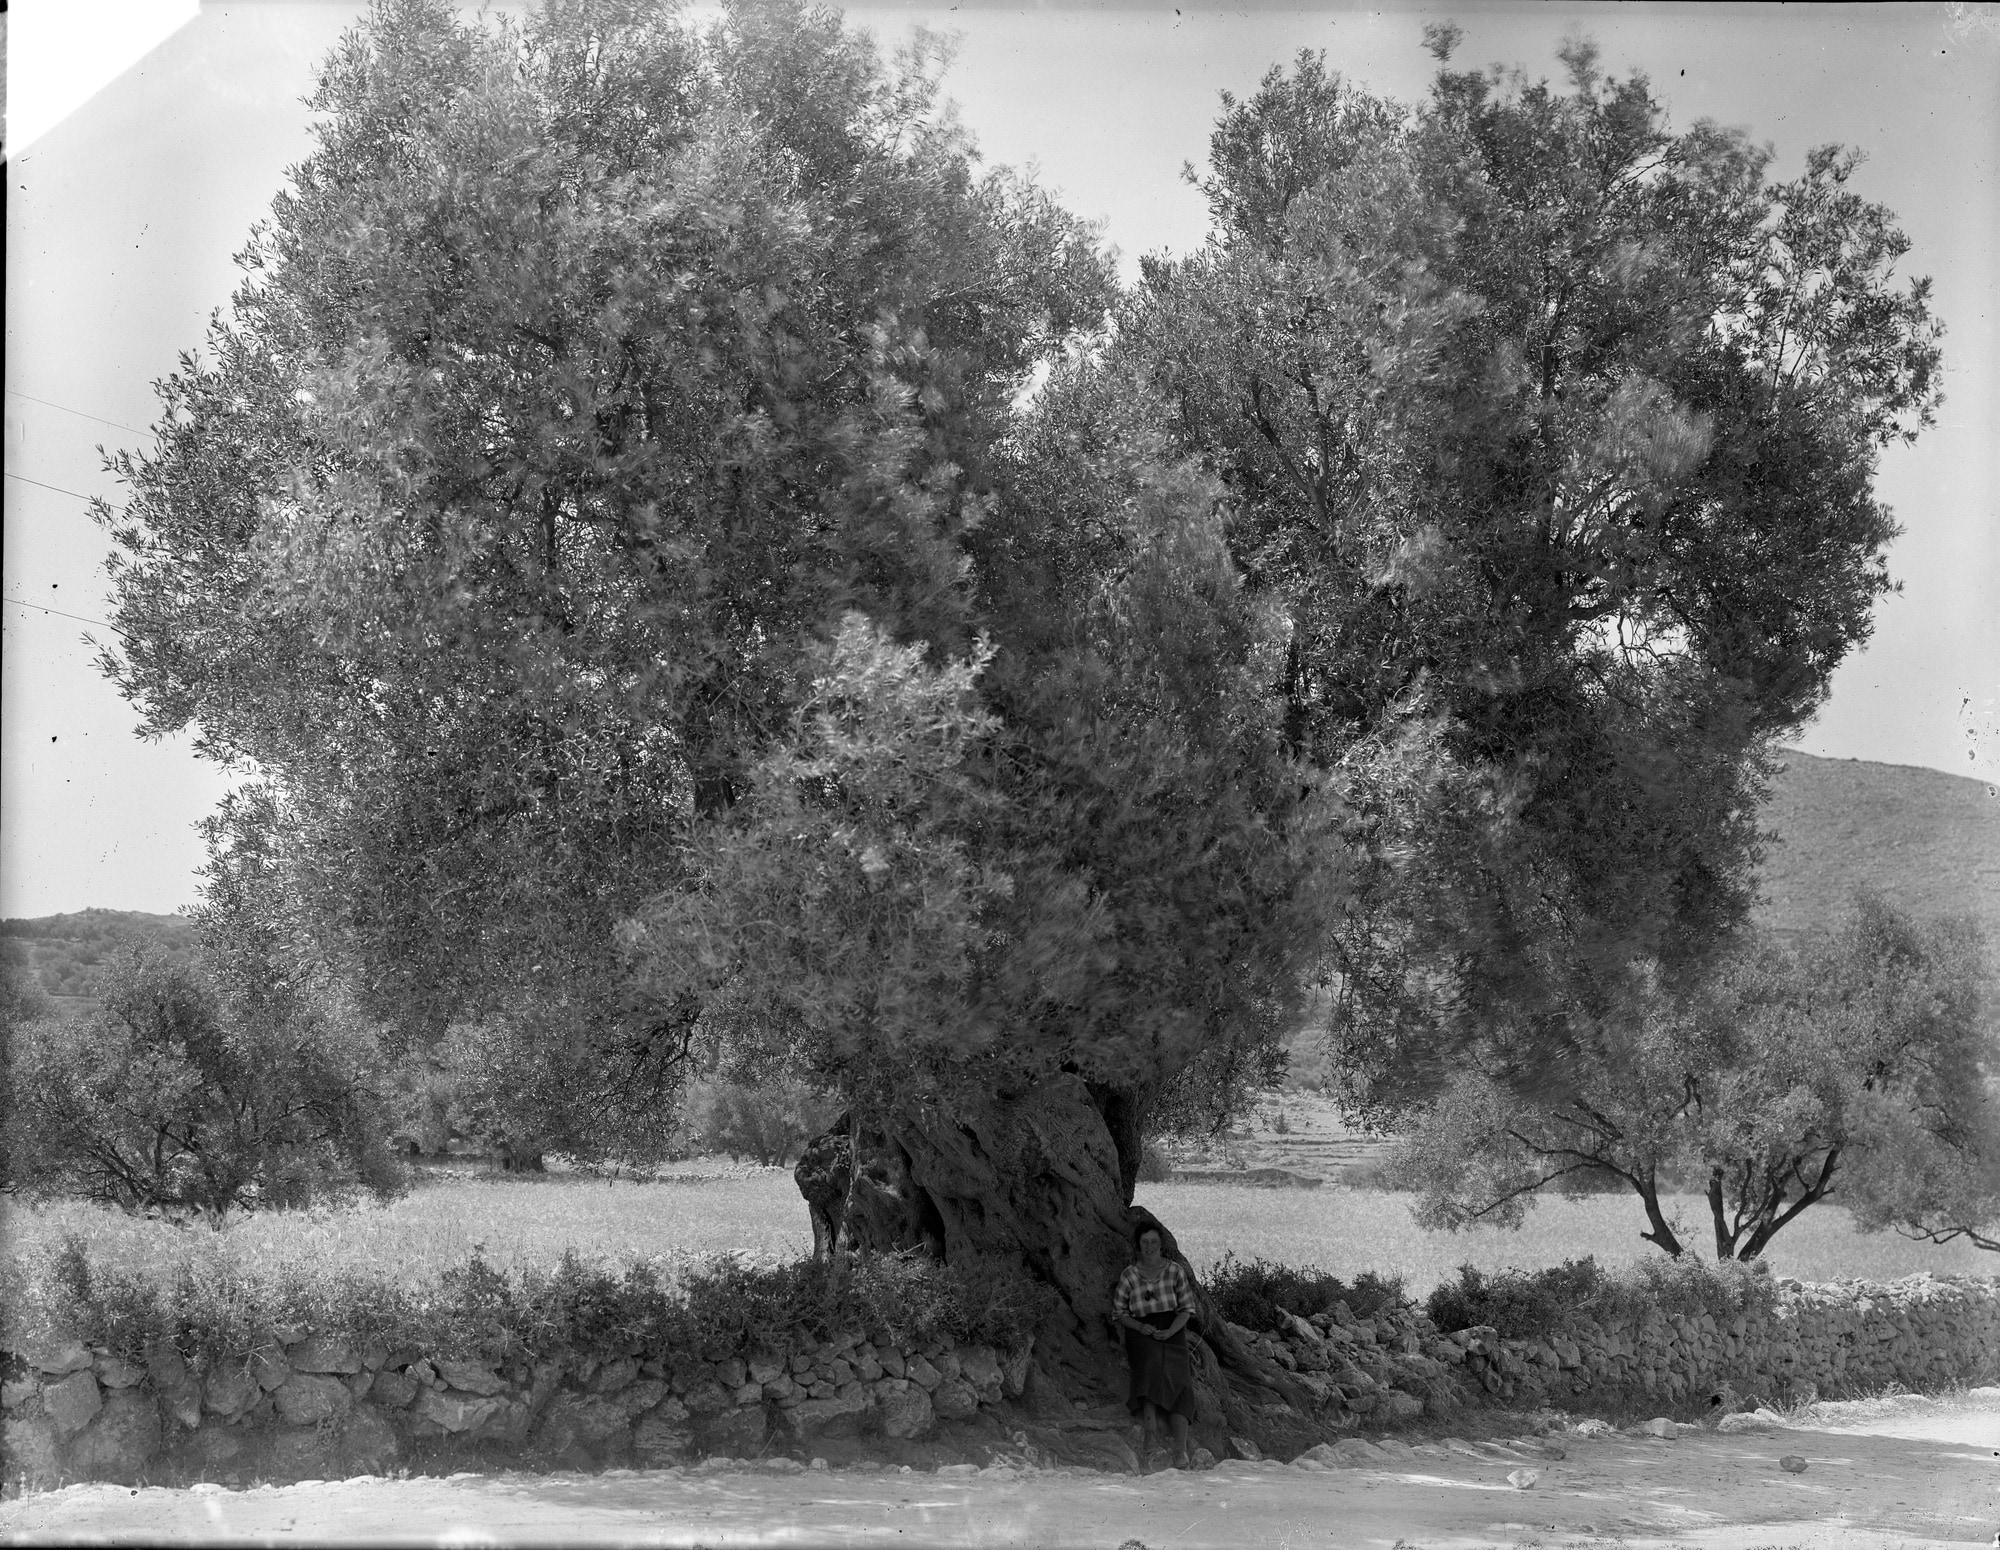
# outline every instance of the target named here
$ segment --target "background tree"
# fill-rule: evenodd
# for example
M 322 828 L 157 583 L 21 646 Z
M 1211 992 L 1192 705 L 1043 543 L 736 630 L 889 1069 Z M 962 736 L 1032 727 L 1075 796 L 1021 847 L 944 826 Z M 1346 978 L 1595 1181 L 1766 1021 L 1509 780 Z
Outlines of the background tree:
M 845 1107 L 847 1243 L 1028 1267 L 1052 1292 L 1042 1359 L 1095 1384 L 1112 1361 L 1102 1316 L 1127 1245 L 1144 1130 L 1162 1116 L 1221 1115 L 1269 1073 L 1329 941 L 1349 1000 L 1354 1096 L 1377 1109 L 1420 1095 L 1482 1029 L 1513 1065 L 1579 1047 L 1642 953 L 1677 965 L 1740 915 L 1760 749 L 1809 709 L 1866 620 L 1889 522 L 1867 493 L 1871 448 L 1927 411 L 1933 346 L 1921 294 L 1891 294 L 1885 218 L 1840 196 L 1834 160 L 1781 201 L 1752 150 L 1711 129 L 1671 138 L 1641 82 L 1611 86 L 1574 50 L 1571 92 L 1445 73 L 1422 111 L 1364 102 L 1310 65 L 1225 117 L 1212 160 L 1216 240 L 1121 304 L 1090 234 L 1024 182 L 975 170 L 922 41 L 887 67 L 828 11 L 736 5 L 704 31 L 639 0 L 558 0 L 518 27 L 465 24 L 437 0 L 382 0 L 323 73 L 319 143 L 251 245 L 233 315 L 172 380 L 155 453 L 128 462 L 113 602 L 128 645 L 106 663 L 156 732 L 195 725 L 204 751 L 255 771 L 213 826 L 211 884 L 286 922 L 368 1011 L 430 1040 L 454 1024 L 516 1030 L 522 1073 L 560 1070 L 567 1115 L 665 1113 L 692 1054 L 711 1051 L 836 1094 Z M 1252 1420 L 1205 1358 L 1204 1425 Z M 1284 1389 L 1209 1318 L 1207 1355 Z
M 28 948 L 15 937 L 0 937 L 0 1025 L 9 1030 L 55 1013 L 55 1002 L 42 986 Z
M 1676 1256 L 1693 1247 L 1691 1233 L 1669 1215 L 1669 1194 L 1705 1195 L 1716 1258 L 1754 1259 L 1801 1212 L 1828 1200 L 1852 1203 L 1863 1227 L 1942 1220 L 1975 1207 L 1980 1172 L 2000 1150 L 2000 1110 L 1992 1099 L 1995 1048 L 1985 1001 L 1986 975 L 1977 934 L 1968 921 L 1917 922 L 1864 895 L 1841 928 L 1791 946 L 1775 940 L 1747 945 L 1710 977 L 1677 993 L 1656 985 L 1604 1035 L 1586 1078 L 1532 1098 L 1508 1090 L 1498 1073 L 1469 1069 L 1426 1111 L 1392 1163 L 1392 1177 L 1422 1192 L 1419 1220 L 1452 1229 L 1484 1220 L 1519 1225 L 1526 1208 L 1548 1190 L 1630 1188 L 1644 1205 L 1647 1241 Z
M 161 386 L 165 414 L 154 454 L 119 464 L 134 497 L 113 525 L 119 625 L 137 632 L 105 663 L 156 732 L 194 725 L 204 753 L 263 774 L 218 816 L 214 852 L 267 857 L 374 1010 L 429 1038 L 455 1020 L 533 1004 L 603 1056 L 603 1099 L 670 1094 L 687 1010 L 622 1000 L 612 926 L 672 879 L 689 818 L 726 809 L 796 701 L 800 635 L 843 606 L 863 606 L 926 640 L 964 635 L 955 535 L 982 510 L 973 471 L 1023 369 L 1109 293 L 1086 233 L 1023 184 L 973 176 L 964 139 L 934 108 L 935 47 L 920 41 L 889 70 L 828 11 L 741 7 L 701 34 L 660 5 L 571 0 L 487 33 L 439 3 L 382 4 L 327 64 L 317 97 L 319 143 L 241 258 L 249 277 L 208 350 Z
M 1449 27 L 1429 34 L 1442 68 L 1429 101 L 1413 111 L 1369 97 L 1307 55 L 1225 110 L 1210 146 L 1210 243 L 1182 261 L 1149 260 L 1113 355 L 1161 396 L 1174 449 L 1210 466 L 1238 503 L 1229 542 L 1247 580 L 1291 625 L 1276 694 L 1290 745 L 1342 777 L 1366 874 L 1330 953 L 1349 1098 L 1383 1122 L 1434 1096 L 1466 1061 L 1509 1071 L 1521 1092 L 1564 1080 L 1648 963 L 1672 976 L 1725 943 L 1749 904 L 1767 751 L 1819 704 L 1835 665 L 1866 636 L 1893 524 L 1870 487 L 1878 448 L 1927 424 L 1936 398 L 1937 334 L 1925 283 L 1894 278 L 1907 244 L 1885 211 L 1847 190 L 1853 156 L 1822 148 L 1793 182 L 1768 182 L 1769 151 L 1704 121 L 1676 135 L 1643 77 L 1605 78 L 1588 43 L 1565 46 L 1566 91 L 1514 71 L 1456 72 Z
M 755 1084 L 706 1076 L 691 1082 L 684 1111 L 683 1134 L 694 1151 L 727 1153 L 733 1160 L 747 1157 L 763 1166 L 789 1166 L 796 1161 L 808 1143 L 825 1132 L 835 1117 L 831 1100 L 800 1082 L 782 1079 Z
M 401 1187 L 370 1078 L 376 1052 L 366 1030 L 354 1016 L 329 1008 L 278 1024 L 229 999 L 198 967 L 135 957 L 113 974 L 100 1012 L 38 1019 L 9 1029 L 10 1107 L 6 1129 L 8 1185 L 31 1195 L 70 1195 L 178 1221 L 202 1218 L 218 1228 L 231 1210 L 286 1208 L 366 1190 L 387 1197 Z
M 1966 1092 L 1959 1107 L 1983 1109 L 1983 1120 L 1965 1122 L 1942 1134 L 1902 1108 L 1888 1105 L 1870 1117 L 1874 1145 L 1858 1165 L 1843 1198 L 1864 1230 L 1892 1229 L 1908 1238 L 1940 1244 L 1962 1239 L 1980 1249 L 2000 1252 L 2000 1119 L 1995 1113 L 1993 1062 L 1989 1056 L 1982 1086 Z
M 0 949 L 10 962 L 20 964 L 47 995 L 71 1001 L 97 997 L 106 974 L 137 950 L 164 959 L 191 959 L 196 947 L 192 926 L 185 916 L 91 909 L 39 918 L 0 920 Z

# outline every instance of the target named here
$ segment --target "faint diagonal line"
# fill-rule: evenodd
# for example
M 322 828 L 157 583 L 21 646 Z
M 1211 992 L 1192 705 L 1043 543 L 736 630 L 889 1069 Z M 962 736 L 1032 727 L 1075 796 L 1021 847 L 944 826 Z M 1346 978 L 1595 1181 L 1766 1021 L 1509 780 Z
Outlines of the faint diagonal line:
M 88 501 L 99 499 L 97 497 L 58 486 L 7 471 L 3 477 Z
M 138 428 L 46 399 L 9 387 L 6 392 L 10 395 L 67 413 L 142 435 L 147 434 Z
M 0 600 L 13 605 L 34 609 L 47 613 L 112 630 L 116 634 L 124 635 L 122 630 L 106 621 L 79 615 L 44 605 L 21 599 L 7 597 Z

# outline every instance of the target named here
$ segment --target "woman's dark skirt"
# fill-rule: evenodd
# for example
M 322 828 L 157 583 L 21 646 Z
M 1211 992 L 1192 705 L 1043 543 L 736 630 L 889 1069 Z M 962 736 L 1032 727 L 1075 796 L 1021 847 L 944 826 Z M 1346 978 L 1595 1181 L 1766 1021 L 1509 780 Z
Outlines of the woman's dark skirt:
M 1136 1415 L 1149 1400 L 1163 1412 L 1193 1420 L 1195 1409 L 1186 1327 L 1163 1342 L 1128 1329 L 1123 1332 L 1130 1371 L 1128 1409 Z M 1159 1329 L 1170 1325 L 1178 1314 L 1167 1312 L 1134 1316 Z

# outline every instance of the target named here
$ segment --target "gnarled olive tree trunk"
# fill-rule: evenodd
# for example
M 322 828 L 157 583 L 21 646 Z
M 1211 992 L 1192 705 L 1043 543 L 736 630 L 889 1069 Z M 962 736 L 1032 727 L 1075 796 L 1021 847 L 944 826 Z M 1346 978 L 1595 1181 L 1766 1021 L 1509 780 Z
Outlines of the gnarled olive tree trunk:
M 1160 1227 L 1166 1253 L 1188 1267 L 1168 1226 L 1132 1202 L 1140 1144 L 1136 1105 L 1126 1096 L 1063 1075 L 1014 1098 L 992 1098 L 948 1116 L 919 1110 L 872 1117 L 849 1111 L 808 1148 L 795 1173 L 813 1218 L 816 1254 L 921 1250 L 951 1263 L 1018 1266 L 1053 1293 L 1051 1309 L 1036 1332 L 1036 1366 L 1072 1402 L 1096 1405 L 1124 1399 L 1125 1365 L 1110 1306 L 1117 1279 L 1133 1254 L 1133 1235 L 1141 1224 Z M 1256 1356 L 1234 1335 L 1197 1279 L 1198 1312 L 1194 1324 L 1198 1431 L 1218 1451 L 1225 1433 L 1294 1439 L 1310 1428 L 1313 1398 L 1284 1371 Z

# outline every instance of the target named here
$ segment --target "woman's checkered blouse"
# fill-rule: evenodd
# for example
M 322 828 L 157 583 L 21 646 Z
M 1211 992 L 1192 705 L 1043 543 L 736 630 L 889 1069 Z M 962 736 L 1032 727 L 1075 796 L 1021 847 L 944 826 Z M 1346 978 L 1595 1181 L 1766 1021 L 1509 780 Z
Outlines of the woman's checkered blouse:
M 1183 1310 L 1194 1311 L 1195 1305 L 1192 1284 L 1186 1272 L 1176 1261 L 1167 1260 L 1157 1276 L 1148 1278 L 1136 1264 L 1128 1266 L 1120 1277 L 1114 1296 L 1113 1311 L 1118 1316 L 1139 1316 Z

